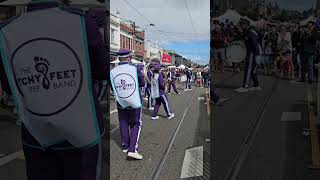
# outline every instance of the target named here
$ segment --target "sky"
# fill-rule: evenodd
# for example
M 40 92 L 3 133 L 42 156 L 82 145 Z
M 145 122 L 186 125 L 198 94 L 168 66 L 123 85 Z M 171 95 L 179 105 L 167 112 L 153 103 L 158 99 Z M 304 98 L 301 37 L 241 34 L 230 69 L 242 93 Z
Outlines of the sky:
M 120 13 L 120 17 L 128 20 L 135 21 L 136 25 L 140 27 L 140 29 L 145 29 L 146 33 L 145 40 L 151 40 L 158 43 L 159 46 L 165 49 L 173 50 L 184 57 L 189 58 L 200 64 L 206 64 L 209 62 L 210 42 L 210 25 L 209 21 L 210 17 L 210 0 L 186 0 L 195 30 L 194 30 L 185 4 L 185 0 L 110 0 L 110 5 L 111 13 L 115 14 L 118 10 Z M 146 26 L 151 23 L 155 24 L 155 26 Z M 140 14 L 134 9 L 137 8 Z M 129 6 L 130 3 L 134 7 Z
M 288 9 L 297 10 L 301 11 L 301 12 L 305 10 L 309 10 L 312 6 L 313 3 L 314 5 L 316 1 L 314 0 L 269 0 L 267 1 L 278 2 L 278 4 L 281 8 Z

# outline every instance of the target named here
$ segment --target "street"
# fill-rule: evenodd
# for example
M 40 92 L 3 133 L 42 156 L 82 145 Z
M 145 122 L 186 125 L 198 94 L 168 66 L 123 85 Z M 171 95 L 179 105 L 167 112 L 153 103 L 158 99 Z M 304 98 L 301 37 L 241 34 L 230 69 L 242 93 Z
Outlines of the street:
M 241 94 L 233 90 L 241 86 L 243 73 L 234 74 L 230 72 L 223 73 L 215 73 L 214 78 L 217 88 L 217 93 L 222 96 L 232 99 L 221 107 L 214 106 L 212 114 L 213 122 L 212 131 L 214 139 L 212 156 L 214 161 L 212 178 L 218 180 L 224 179 L 241 180 L 308 180 L 319 179 L 319 170 L 311 168 L 317 153 L 311 149 L 319 146 L 319 141 L 309 141 L 319 134 L 312 133 L 310 134 L 307 129 L 313 129 L 310 125 L 310 119 L 308 109 L 308 101 L 307 85 L 303 83 L 298 83 L 283 79 L 279 79 L 272 76 L 259 75 L 260 85 L 264 90 L 245 93 Z
M 118 126 L 118 117 L 116 109 L 116 104 L 113 98 L 111 98 L 110 119 L 111 128 L 110 147 L 110 151 L 111 179 L 117 180 L 143 180 L 156 179 L 163 180 L 180 179 L 180 177 L 188 177 L 194 179 L 209 179 L 210 175 L 210 128 L 209 107 L 207 103 L 206 89 L 192 86 L 192 91 L 183 91 L 185 84 L 178 84 L 178 91 L 182 93 L 179 96 L 174 93 L 168 96 L 170 106 L 175 115 L 173 119 L 167 119 L 162 106 L 159 113 L 160 119 L 156 120 L 151 120 L 151 113 L 146 107 L 147 101 L 144 101 L 142 120 L 143 121 L 138 150 L 145 158 L 140 161 L 127 159 L 121 148 L 121 141 Z M 191 158 L 187 156 L 188 152 L 192 153 Z

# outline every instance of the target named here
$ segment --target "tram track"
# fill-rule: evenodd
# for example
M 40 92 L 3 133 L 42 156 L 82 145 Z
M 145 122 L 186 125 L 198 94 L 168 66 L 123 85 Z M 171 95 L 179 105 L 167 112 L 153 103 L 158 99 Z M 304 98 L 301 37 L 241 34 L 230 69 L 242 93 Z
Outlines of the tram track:
M 170 137 L 170 141 L 165 148 L 165 150 L 163 154 L 162 153 L 160 159 L 156 166 L 157 167 L 154 167 L 151 174 L 150 179 L 154 180 L 158 180 L 160 179 L 160 175 L 163 170 L 163 168 L 165 165 L 167 159 L 171 150 L 176 139 L 176 137 L 181 127 L 193 101 L 195 95 L 197 94 L 198 90 L 199 89 L 194 89 L 196 90 L 193 90 L 192 94 L 189 95 L 189 99 L 187 101 L 187 105 L 183 112 L 183 114 L 180 119 L 177 123 L 176 127 L 175 127 L 174 131 Z M 232 75 L 228 76 L 217 83 L 218 84 L 222 84 L 229 79 L 230 79 L 237 75 L 238 74 L 230 74 Z M 110 136 L 116 133 L 120 130 L 119 126 L 117 126 L 110 131 Z M 135 178 L 138 174 L 138 171 L 137 173 L 133 175 L 130 179 L 135 180 Z M 140 166 L 143 166 L 143 163 L 141 163 Z
M 173 145 L 175 141 L 177 135 L 189 109 L 192 104 L 193 101 L 192 100 L 198 89 L 197 89 L 195 90 L 194 90 L 191 96 L 188 101 L 188 104 L 184 111 L 184 112 L 175 129 L 166 148 L 165 152 L 160 159 L 160 161 L 156 167 L 154 169 L 150 179 L 153 180 L 159 180 L 162 170 L 170 152 Z M 229 79 L 230 79 L 237 75 L 235 73 L 225 78 L 218 82 L 218 84 L 222 84 Z
M 236 180 L 244 163 L 246 160 L 250 149 L 254 143 L 257 133 L 258 133 L 263 122 L 263 118 L 271 101 L 272 98 L 279 83 L 279 79 L 276 79 L 272 86 L 272 87 L 266 99 L 263 104 L 258 116 L 249 128 L 249 131 L 245 137 L 241 145 L 240 149 L 237 153 L 233 161 L 231 166 L 224 177 L 224 180 Z

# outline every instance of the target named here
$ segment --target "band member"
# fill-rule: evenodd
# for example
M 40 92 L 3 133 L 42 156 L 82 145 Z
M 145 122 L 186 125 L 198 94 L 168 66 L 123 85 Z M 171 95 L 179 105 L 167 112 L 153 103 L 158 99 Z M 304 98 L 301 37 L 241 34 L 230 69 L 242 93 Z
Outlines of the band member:
M 160 64 L 154 64 L 152 65 L 153 73 L 151 80 L 151 94 L 152 98 L 154 98 L 156 102 L 155 103 L 155 107 L 151 117 L 153 120 L 159 119 L 158 112 L 161 105 L 162 103 L 163 105 L 168 119 L 170 119 L 174 117 L 174 113 L 172 113 L 170 109 L 168 100 L 165 93 L 165 82 L 162 74 L 160 71 Z
M 191 85 L 192 73 L 187 67 L 185 70 L 185 73 L 187 77 L 186 83 L 186 87 L 185 91 L 191 90 Z
M 250 81 L 253 80 L 254 85 L 253 86 L 250 90 L 262 90 L 260 86 L 259 87 L 259 83 L 256 70 L 257 70 L 257 68 L 256 57 L 259 52 L 259 47 L 258 34 L 254 27 L 253 26 L 249 26 L 250 24 L 249 20 L 242 18 L 240 19 L 240 23 L 242 30 L 243 34 L 243 38 L 246 46 L 247 51 L 247 55 L 245 61 L 245 67 L 243 83 L 242 87 L 241 87 L 235 90 L 238 92 L 248 92 L 249 90 Z
M 21 130 L 22 144 L 25 158 L 27 180 L 52 179 L 75 179 L 79 180 L 92 179 L 101 179 L 101 137 L 104 132 L 104 126 L 103 113 L 100 109 L 96 93 L 92 81 L 97 80 L 107 80 L 108 62 L 107 50 L 103 43 L 96 20 L 95 14 L 90 13 L 86 14 L 77 9 L 59 9 L 58 1 L 50 0 L 38 2 L 33 2 L 27 5 L 27 13 L 0 24 L 0 66 L 5 69 L 8 80 L 7 87 L 10 87 L 14 97 L 17 110 L 22 122 Z M 49 37 L 55 41 L 39 40 L 39 37 Z M 24 83 L 17 83 L 12 77 L 23 79 Z M 20 45 L 26 42 L 30 42 L 24 48 L 19 50 Z M 23 69 L 25 73 L 18 73 L 12 69 Z M 58 86 L 64 83 L 74 84 L 72 86 Z M 59 41 L 70 46 L 64 47 Z M 75 96 L 74 103 L 69 99 Z M 12 50 L 16 50 L 13 58 Z M 52 78 L 47 78 L 50 73 Z M 79 78 L 83 76 L 83 82 Z M 74 96 L 77 90 L 78 95 Z M 62 105 L 70 103 L 68 106 Z
M 169 69 L 168 76 L 168 94 L 170 95 L 171 90 L 171 86 L 172 86 L 174 91 L 176 94 L 181 94 L 177 91 L 176 84 L 176 79 L 175 70 L 173 67 L 170 71 Z
M 151 95 L 151 85 L 148 81 L 147 83 L 146 94 L 147 94 L 148 102 L 148 108 L 151 112 L 152 111 L 154 110 L 154 106 L 153 103 L 154 105 L 154 100 Z M 150 81 L 152 77 L 153 75 L 153 74 L 151 70 L 148 70 L 147 72 L 147 76 L 149 79 Z
M 316 51 L 316 45 L 320 38 L 318 30 L 315 27 L 315 22 L 311 21 L 309 22 L 308 23 L 307 30 L 304 35 L 304 37 L 301 55 L 300 54 L 301 62 L 301 79 L 297 82 L 305 82 L 306 77 L 305 76 L 307 72 L 308 74 L 308 83 L 311 84 L 314 82 L 314 58 Z
M 131 54 L 131 50 L 120 50 L 118 53 L 119 60 L 120 62 L 118 66 L 111 70 L 110 74 L 112 86 L 116 97 L 121 137 L 122 141 L 122 148 L 124 153 L 127 153 L 127 156 L 139 160 L 140 160 L 144 157 L 137 152 L 139 136 L 140 136 L 142 122 L 141 119 L 142 109 L 141 94 L 136 90 L 145 85 L 144 79 L 144 75 L 134 66 L 129 64 Z

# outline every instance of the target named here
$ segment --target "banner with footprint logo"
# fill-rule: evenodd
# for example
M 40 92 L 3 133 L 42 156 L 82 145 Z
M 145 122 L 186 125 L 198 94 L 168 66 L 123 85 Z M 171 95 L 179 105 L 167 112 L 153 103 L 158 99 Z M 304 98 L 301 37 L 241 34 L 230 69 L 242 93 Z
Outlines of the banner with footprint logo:
M 138 81 L 137 67 L 127 64 L 123 64 L 125 65 L 121 65 L 117 66 L 111 70 L 110 74 L 111 82 L 116 98 L 117 102 L 124 108 L 130 107 L 133 108 L 139 108 L 142 106 L 139 88 Z
M 22 120 L 27 128 L 36 139 L 44 146 L 48 146 L 60 141 L 66 140 L 78 148 L 89 144 L 96 143 L 100 140 L 100 131 L 96 117 L 95 106 L 94 108 L 91 86 L 92 88 L 90 65 L 86 40 L 86 34 L 84 20 L 83 16 L 55 8 L 37 12 L 29 13 L 19 18 L 19 21 L 14 21 L 1 29 L 0 34 L 1 46 L 6 72 L 9 77 L 19 111 Z

